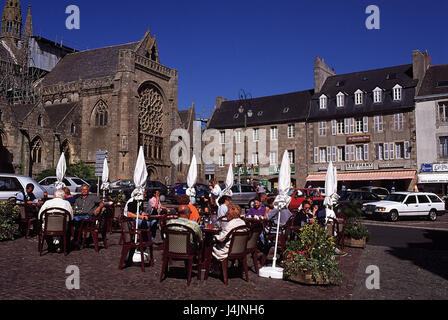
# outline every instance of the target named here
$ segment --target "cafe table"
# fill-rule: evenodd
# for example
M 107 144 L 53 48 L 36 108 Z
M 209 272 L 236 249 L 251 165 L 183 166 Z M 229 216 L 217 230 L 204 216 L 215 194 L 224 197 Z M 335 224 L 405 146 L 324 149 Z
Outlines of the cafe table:
M 213 248 L 214 240 L 214 236 L 220 233 L 221 229 L 217 227 L 212 227 L 212 225 L 207 225 L 209 226 L 201 227 L 203 236 L 202 247 L 201 249 L 202 253 L 202 259 L 201 263 L 202 265 L 202 269 L 208 270 L 209 269 L 211 265 Z

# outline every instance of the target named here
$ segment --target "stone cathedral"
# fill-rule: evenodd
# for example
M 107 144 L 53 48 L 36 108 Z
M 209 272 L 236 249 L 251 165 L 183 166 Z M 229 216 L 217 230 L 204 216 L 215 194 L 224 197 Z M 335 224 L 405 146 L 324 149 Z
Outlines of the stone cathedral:
M 26 67 L 42 70 L 44 75 L 32 82 L 32 91 L 39 98 L 33 103 L 13 102 L 3 97 L 0 101 L 0 171 L 35 176 L 43 170 L 56 167 L 60 154 L 63 150 L 70 164 L 81 160 L 94 167 L 97 150 L 107 150 L 111 180 L 119 178 L 132 178 L 139 147 L 143 146 L 150 179 L 172 184 L 185 178 L 185 170 L 180 170 L 170 162 L 170 132 L 176 128 L 187 128 L 192 125 L 181 120 L 185 119 L 194 120 L 194 106 L 187 111 L 178 111 L 178 71 L 161 64 L 156 38 L 151 35 L 149 29 L 139 41 L 84 51 L 77 51 L 33 35 L 30 6 L 23 34 L 22 27 L 20 1 L 7 1 L 5 5 L 2 21 L 0 45 L 0 60 L 18 63 L 10 56 L 27 49 L 28 62 Z M 53 65 L 45 65 L 45 61 L 55 61 Z

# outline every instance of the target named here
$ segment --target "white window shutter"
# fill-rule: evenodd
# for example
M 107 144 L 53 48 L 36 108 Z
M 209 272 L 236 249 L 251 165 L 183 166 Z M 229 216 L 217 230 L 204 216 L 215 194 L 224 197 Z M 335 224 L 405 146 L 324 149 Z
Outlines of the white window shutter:
M 318 163 L 318 159 L 319 149 L 320 148 L 316 147 L 314 149 L 314 163 Z
M 337 161 L 337 148 L 338 147 L 334 146 L 332 148 L 332 161 L 335 162 Z
M 384 160 L 389 160 L 389 145 L 388 143 L 384 143 Z
M 355 120 L 354 118 L 350 118 L 350 134 L 354 134 L 354 126 Z
M 368 119 L 370 118 L 366 117 L 363 117 L 363 129 L 364 133 L 368 133 Z
M 409 148 L 410 146 L 409 141 L 405 141 L 404 144 L 404 158 L 406 159 L 410 159 L 410 155 Z
M 369 161 L 369 144 L 364 144 L 364 161 Z
M 345 130 L 344 131 L 345 134 L 349 134 L 350 133 L 349 128 L 350 130 L 349 123 L 350 119 L 346 118 L 347 119 L 344 119 Z
M 326 150 L 327 154 L 326 152 L 327 157 L 325 158 L 327 158 L 326 161 L 327 162 L 329 163 L 331 160 L 332 151 L 331 147 L 327 146 Z
M 389 156 L 390 160 L 394 160 L 395 158 L 395 145 L 394 143 L 390 143 L 389 150 Z
M 332 135 L 336 135 L 336 128 L 337 124 L 336 120 L 332 120 L 331 123 L 331 127 Z

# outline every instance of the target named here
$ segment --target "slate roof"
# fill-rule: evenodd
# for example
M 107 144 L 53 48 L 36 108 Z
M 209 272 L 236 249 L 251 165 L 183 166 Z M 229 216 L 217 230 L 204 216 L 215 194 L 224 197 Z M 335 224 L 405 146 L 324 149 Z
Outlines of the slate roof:
M 310 100 L 315 90 L 302 91 L 278 95 L 254 98 L 247 101 L 246 112 L 252 109 L 253 117 L 247 117 L 247 127 L 278 123 L 285 123 L 299 121 L 303 121 L 307 118 Z M 234 101 L 226 101 L 221 104 L 219 108 L 216 108 L 208 124 L 208 128 L 222 129 L 233 128 L 244 128 L 244 116 L 238 112 L 241 102 L 237 100 Z
M 110 76 L 116 73 L 119 56 L 119 50 L 126 49 L 134 50 L 139 42 L 134 42 L 125 44 L 90 50 L 67 54 L 55 67 L 43 80 L 43 85 L 45 86 L 82 80 L 98 78 Z
M 56 128 L 66 116 L 77 104 L 77 102 L 73 102 L 69 103 L 61 104 L 45 106 L 44 108 L 50 120 L 51 127 Z
M 11 105 L 11 110 L 15 117 L 18 122 L 22 122 L 25 118 L 31 111 L 35 106 L 34 104 L 19 104 L 15 105 Z
M 441 65 L 431 66 L 427 71 L 418 94 L 419 97 L 423 96 L 444 94 L 448 94 L 448 64 Z
M 413 69 L 411 64 L 385 68 L 331 76 L 325 82 L 320 93 L 315 93 L 311 101 L 310 120 L 315 121 L 328 118 L 341 118 L 349 116 L 366 116 L 381 113 L 391 113 L 399 111 L 404 111 L 410 108 L 414 107 L 415 92 L 418 81 L 413 79 Z M 397 84 L 403 87 L 401 101 L 393 101 L 392 89 Z M 382 103 L 373 103 L 373 90 L 378 87 L 383 89 Z M 354 100 L 354 94 L 358 89 L 364 92 L 362 105 L 355 105 Z M 340 92 L 345 93 L 344 107 L 336 107 L 336 95 Z M 326 109 L 320 109 L 319 104 L 319 97 L 324 94 L 328 97 Z

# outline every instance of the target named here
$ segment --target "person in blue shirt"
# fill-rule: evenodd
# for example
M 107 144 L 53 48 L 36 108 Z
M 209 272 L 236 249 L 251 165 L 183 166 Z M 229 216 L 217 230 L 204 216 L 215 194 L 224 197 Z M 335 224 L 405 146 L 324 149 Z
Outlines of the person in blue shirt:
M 19 204 L 36 204 L 38 203 L 38 199 L 35 196 L 33 192 L 34 190 L 34 185 L 31 183 L 30 183 L 26 185 L 25 193 L 23 191 L 19 193 L 18 194 L 16 198 L 16 203 Z

